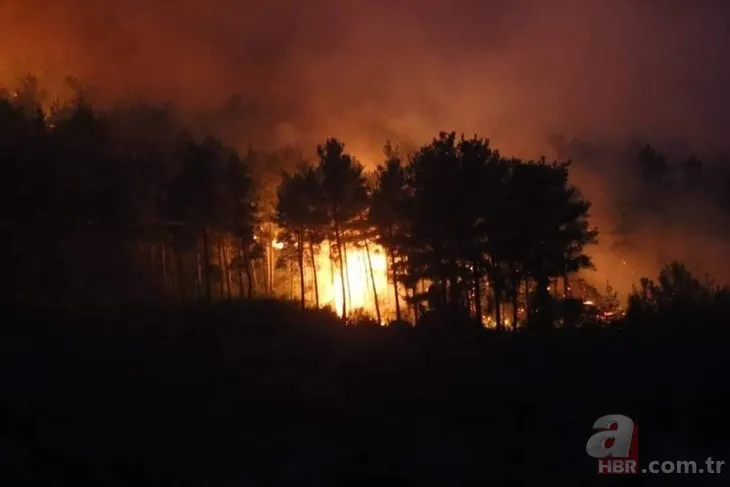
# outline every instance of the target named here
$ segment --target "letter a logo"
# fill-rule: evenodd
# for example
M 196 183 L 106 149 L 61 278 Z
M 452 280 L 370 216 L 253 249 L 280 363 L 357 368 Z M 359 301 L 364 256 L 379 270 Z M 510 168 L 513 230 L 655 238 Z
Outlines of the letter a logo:
M 591 436 L 586 445 L 586 451 L 591 457 L 599 459 L 608 458 L 622 458 L 637 457 L 636 447 L 638 438 L 634 438 L 635 426 L 634 421 L 625 415 L 611 414 L 599 418 L 593 425 L 593 430 L 601 430 Z

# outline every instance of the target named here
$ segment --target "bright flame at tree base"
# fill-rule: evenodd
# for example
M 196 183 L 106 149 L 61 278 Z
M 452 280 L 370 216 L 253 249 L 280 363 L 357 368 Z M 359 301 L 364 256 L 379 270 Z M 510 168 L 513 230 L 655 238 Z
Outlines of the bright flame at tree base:
M 382 247 L 368 242 L 368 247 L 351 245 L 345 246 L 344 279 L 344 298 L 348 316 L 357 310 L 361 310 L 375 317 L 377 312 L 376 299 L 380 309 L 381 319 L 385 323 L 395 317 L 395 310 L 392 281 L 388 278 L 389 268 L 385 252 Z M 335 248 L 330 249 L 329 243 L 325 242 L 315 250 L 314 262 L 316 266 L 317 288 L 315 285 L 311 255 L 306 251 L 304 271 L 305 291 L 305 301 L 308 306 L 316 306 L 316 289 L 318 289 L 320 307 L 329 307 L 342 317 L 343 300 L 342 275 L 339 259 Z M 298 269 L 292 269 L 289 296 L 295 300 L 299 299 L 299 276 Z
M 374 316 L 376 312 L 376 295 L 382 318 L 389 316 L 393 297 L 389 296 L 388 273 L 388 267 L 385 253 L 381 247 L 369 244 L 369 263 L 368 253 L 364 247 L 355 247 L 345 248 L 344 283 L 344 297 L 348 315 L 357 309 L 361 309 Z M 330 260 L 330 247 L 325 243 L 320 249 L 315 259 L 317 266 L 317 273 L 320 296 L 320 306 L 330 306 L 338 315 L 342 316 L 343 299 L 342 276 L 339 259 L 334 255 Z

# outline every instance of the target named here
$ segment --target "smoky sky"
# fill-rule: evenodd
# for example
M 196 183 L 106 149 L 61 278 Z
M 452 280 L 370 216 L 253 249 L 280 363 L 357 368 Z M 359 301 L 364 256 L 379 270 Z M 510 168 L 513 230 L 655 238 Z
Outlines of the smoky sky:
M 255 145 L 257 137 L 268 137 L 278 144 L 310 145 L 332 135 L 344 140 L 351 151 L 367 162 L 377 162 L 386 137 L 407 148 L 426 142 L 441 129 L 486 136 L 505 153 L 534 158 L 547 150 L 549 133 L 561 133 L 591 141 L 620 141 L 635 137 L 683 140 L 700 150 L 721 150 L 730 122 L 730 3 L 714 0 L 387 0 L 269 0 L 257 2 L 244 0 L 0 0 L 0 78 L 8 79 L 30 71 L 45 80 L 59 80 L 70 74 L 99 87 L 109 98 L 134 93 L 156 100 L 169 100 L 190 113 L 221 105 L 230 95 L 238 93 L 254 124 L 266 130 L 255 135 L 241 124 L 231 123 L 224 132 L 230 143 Z M 615 158 L 605 157 L 591 170 L 596 177 L 582 179 L 587 193 L 597 202 L 595 213 L 609 214 L 601 200 L 622 184 L 613 175 Z
M 73 74 L 117 93 L 139 92 L 150 97 L 171 99 L 190 108 L 220 102 L 233 93 L 242 93 L 267 109 L 267 116 L 277 124 L 280 138 L 294 140 L 336 135 L 358 146 L 382 145 L 383 136 L 419 140 L 442 128 L 481 133 L 511 152 L 536 152 L 548 131 L 603 137 L 645 133 L 684 137 L 700 144 L 717 143 L 730 119 L 727 108 L 730 79 L 730 7 L 716 1 L 561 0 L 458 1 L 302 1 L 188 0 L 164 1 L 0 0 L 0 67 L 6 76 L 27 70 L 57 77 Z

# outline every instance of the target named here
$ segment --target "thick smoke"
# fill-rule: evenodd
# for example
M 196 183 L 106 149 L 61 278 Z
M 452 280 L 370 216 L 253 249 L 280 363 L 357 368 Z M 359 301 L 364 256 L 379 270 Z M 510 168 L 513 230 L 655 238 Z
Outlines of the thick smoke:
M 98 87 L 106 98 L 135 93 L 157 100 L 172 100 L 188 115 L 206 110 L 221 117 L 216 125 L 231 142 L 241 145 L 294 144 L 307 150 L 327 136 L 338 136 L 366 163 L 377 163 L 386 137 L 407 148 L 425 142 L 438 131 L 451 129 L 488 136 L 504 153 L 530 157 L 551 153 L 547 135 L 560 132 L 608 149 L 575 155 L 577 181 L 594 205 L 594 215 L 604 231 L 613 227 L 613 202 L 624 188 L 625 143 L 636 136 L 659 142 L 678 136 L 696 153 L 714 153 L 723 149 L 723 131 L 730 121 L 727 90 L 730 79 L 730 7 L 718 1 L 565 0 L 549 2 L 538 0 L 438 0 L 406 1 L 269 0 L 256 2 L 240 0 L 113 1 L 109 0 L 0 0 L 0 78 L 9 79 L 29 71 L 52 84 L 71 74 Z M 682 227 L 647 231 L 645 253 L 631 260 L 647 263 L 635 272 L 655 274 L 655 264 L 644 257 L 656 255 L 656 245 L 679 257 L 722 253 L 721 240 Z M 608 244 L 602 245 L 598 266 L 616 268 L 614 257 L 607 260 Z

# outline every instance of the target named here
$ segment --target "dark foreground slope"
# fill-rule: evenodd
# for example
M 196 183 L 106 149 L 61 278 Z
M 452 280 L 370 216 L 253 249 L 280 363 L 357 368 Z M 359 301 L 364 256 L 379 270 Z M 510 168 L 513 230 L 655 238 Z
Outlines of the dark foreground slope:
M 640 460 L 704 460 L 709 456 L 730 461 L 727 436 L 728 342 L 721 334 L 641 335 L 612 332 L 556 332 L 546 335 L 496 334 L 481 330 L 442 334 L 412 330 L 346 328 L 328 313 L 301 313 L 281 303 L 258 302 L 208 309 L 148 310 L 69 317 L 58 314 L 18 313 L 2 327 L 2 396 L 9 412 L 0 447 L 3 474 L 15 484 L 64 485 L 374 485 L 393 479 L 400 485 L 504 485 L 598 485 L 610 480 L 625 485 L 629 479 L 597 477 L 596 462 L 584 453 L 593 421 L 604 414 L 621 413 L 640 423 Z M 730 472 L 720 478 L 665 476 L 641 479 L 660 485 L 726 485 Z

